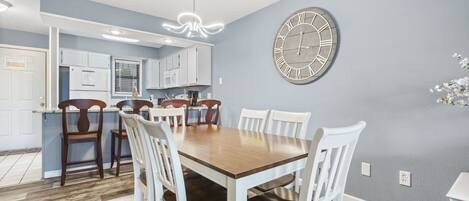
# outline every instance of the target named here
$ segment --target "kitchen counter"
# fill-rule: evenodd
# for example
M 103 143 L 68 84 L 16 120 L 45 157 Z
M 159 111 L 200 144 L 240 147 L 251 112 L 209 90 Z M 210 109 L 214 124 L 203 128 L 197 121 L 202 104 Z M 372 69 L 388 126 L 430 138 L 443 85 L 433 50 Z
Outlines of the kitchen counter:
M 33 110 L 33 113 L 43 113 L 47 114 L 52 113 L 62 113 L 62 110 L 58 108 L 54 108 L 56 109 L 41 109 Z M 115 107 L 108 107 L 103 109 L 103 112 L 119 112 L 119 108 Z M 203 110 L 208 108 L 205 106 L 190 106 L 189 109 L 192 110 Z M 93 108 L 87 111 L 90 113 L 94 113 L 99 112 L 99 109 L 93 109 Z M 69 113 L 77 113 L 80 111 L 77 109 L 72 109 L 67 111 Z M 131 109 L 125 108 L 124 111 L 131 111 Z M 148 109 L 144 108 L 140 111 L 148 111 Z M 158 108 L 162 108 L 159 106 L 155 107 Z
M 57 109 L 39 109 L 32 112 L 42 116 L 42 152 L 43 164 L 42 168 L 44 178 L 56 177 L 60 176 L 61 164 L 61 138 L 60 136 L 62 132 L 62 110 L 55 108 Z M 110 167 L 111 140 L 111 129 L 118 129 L 118 113 L 119 109 L 115 107 L 104 108 L 102 143 L 104 168 L 106 169 Z M 94 143 L 80 143 L 71 145 L 69 152 L 70 161 L 78 161 L 94 159 Z M 89 109 L 90 130 L 97 128 L 97 122 L 99 109 Z M 79 116 L 79 110 L 69 110 L 68 114 L 70 129 L 75 128 L 72 122 L 76 122 Z M 207 109 L 207 107 L 190 107 L 194 112 L 189 113 L 189 122 L 197 122 L 197 111 Z M 124 141 L 122 155 L 128 155 L 130 151 L 127 141 Z M 78 168 L 84 168 L 91 166 L 84 164 L 76 166 Z M 148 109 L 142 109 L 142 111 L 148 111 Z

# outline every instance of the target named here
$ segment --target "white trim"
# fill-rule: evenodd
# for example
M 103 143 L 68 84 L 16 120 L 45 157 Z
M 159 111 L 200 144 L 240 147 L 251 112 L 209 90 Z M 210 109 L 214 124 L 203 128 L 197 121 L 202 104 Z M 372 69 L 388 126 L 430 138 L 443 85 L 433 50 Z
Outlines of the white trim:
M 58 170 L 54 170 L 43 172 L 43 178 L 45 179 L 50 178 L 57 177 L 61 176 L 61 169 L 56 169 Z M 67 171 L 81 170 L 84 169 L 96 167 L 96 165 L 87 165 L 85 166 L 76 167 L 72 168 L 68 168 Z M 103 163 L 103 169 L 110 169 L 110 167 L 111 163 Z M 124 160 L 126 161 L 121 161 L 121 163 L 124 163 L 132 161 L 130 160 Z M 95 171 L 97 170 L 93 170 L 91 171 Z
M 359 198 L 353 196 L 348 194 L 344 194 L 343 199 L 343 201 L 366 201 L 366 200 Z
M 40 12 L 41 15 L 44 15 L 52 17 L 61 18 L 67 20 L 79 22 L 84 23 L 88 23 L 101 26 L 110 26 L 121 30 L 133 32 L 138 32 L 144 34 L 148 34 L 153 35 L 160 38 L 163 37 L 168 37 L 177 38 L 177 40 L 185 42 L 188 42 L 196 44 L 211 46 L 214 46 L 214 44 L 193 40 L 182 38 L 181 37 L 165 35 L 157 33 L 144 31 L 125 27 L 117 26 L 109 24 L 101 23 L 93 21 L 86 20 L 60 15 L 44 12 Z M 164 45 L 166 44 L 161 44 Z
M 40 48 L 36 48 L 32 47 L 24 46 L 13 45 L 0 43 L 0 47 L 6 48 L 10 48 L 24 50 L 37 51 L 41 52 L 45 52 L 47 55 L 49 51 L 48 49 Z

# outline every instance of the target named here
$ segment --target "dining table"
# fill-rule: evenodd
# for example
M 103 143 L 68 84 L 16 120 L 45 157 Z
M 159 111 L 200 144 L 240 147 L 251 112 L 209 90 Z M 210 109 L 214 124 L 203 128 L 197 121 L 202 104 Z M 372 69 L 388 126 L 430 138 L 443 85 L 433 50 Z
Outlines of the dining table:
M 173 131 L 182 165 L 220 185 L 227 189 L 227 201 L 246 201 L 248 197 L 248 189 L 252 188 L 280 177 L 300 171 L 305 167 L 309 149 L 311 144 L 309 140 L 295 138 L 230 128 L 214 125 L 201 125 L 176 128 Z

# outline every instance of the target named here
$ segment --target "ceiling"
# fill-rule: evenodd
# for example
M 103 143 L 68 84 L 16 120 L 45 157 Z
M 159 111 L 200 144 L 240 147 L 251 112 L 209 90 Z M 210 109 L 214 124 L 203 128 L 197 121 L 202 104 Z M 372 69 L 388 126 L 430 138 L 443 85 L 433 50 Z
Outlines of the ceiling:
M 205 23 L 221 22 L 227 24 L 256 11 L 279 1 L 280 0 L 204 0 L 195 0 L 196 6 L 196 13 L 201 16 Z M 93 0 L 93 1 L 111 6 L 151 15 L 160 17 L 172 20 L 176 20 L 178 14 L 184 12 L 192 12 L 192 0 Z
M 124 32 L 124 36 L 141 40 L 138 45 L 153 47 L 157 48 L 166 45 L 185 47 L 195 44 L 193 41 L 181 38 L 170 37 L 158 34 L 123 28 L 124 27 L 113 27 L 108 25 L 87 21 L 79 20 L 75 20 L 68 18 L 63 18 L 56 16 L 45 16 L 40 14 L 40 0 L 7 0 L 14 5 L 5 12 L 0 13 L 0 28 L 4 28 L 43 34 L 48 34 L 48 29 L 49 25 L 55 26 L 60 28 L 61 32 L 79 36 L 103 39 L 101 34 L 108 32 L 111 29 L 118 29 Z M 196 13 L 202 17 L 205 23 L 219 22 L 228 23 L 247 15 L 276 2 L 280 0 L 234 0 L 230 1 L 216 0 L 196 0 Z M 93 0 L 93 1 L 116 7 L 160 17 L 172 20 L 175 20 L 179 13 L 187 11 L 192 11 L 192 0 Z M 167 44 L 163 41 L 169 38 L 174 42 L 171 44 Z
M 18 30 L 37 33 L 46 34 L 48 33 L 48 26 L 43 24 L 40 15 L 40 0 L 8 0 L 8 2 L 12 3 L 13 7 L 9 8 L 8 11 L 0 13 L 0 27 L 2 28 Z

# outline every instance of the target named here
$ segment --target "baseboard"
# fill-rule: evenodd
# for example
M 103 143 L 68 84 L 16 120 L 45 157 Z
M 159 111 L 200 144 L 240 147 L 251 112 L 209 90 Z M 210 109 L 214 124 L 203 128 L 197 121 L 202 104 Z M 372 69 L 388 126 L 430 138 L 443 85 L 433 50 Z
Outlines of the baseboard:
M 61 169 L 57 169 L 59 170 L 53 170 L 44 172 L 44 177 L 45 179 L 50 178 L 57 177 L 61 176 Z M 84 169 L 96 167 L 96 165 L 87 165 L 85 166 L 76 167 L 72 168 L 68 168 L 68 171 L 71 171 Z M 103 169 L 110 169 L 110 167 L 111 163 L 104 163 L 103 165 Z M 127 161 L 122 161 L 122 163 L 125 163 L 129 161 Z
M 344 193 L 343 201 L 366 201 L 366 200 L 355 197 L 351 195 L 345 194 Z

